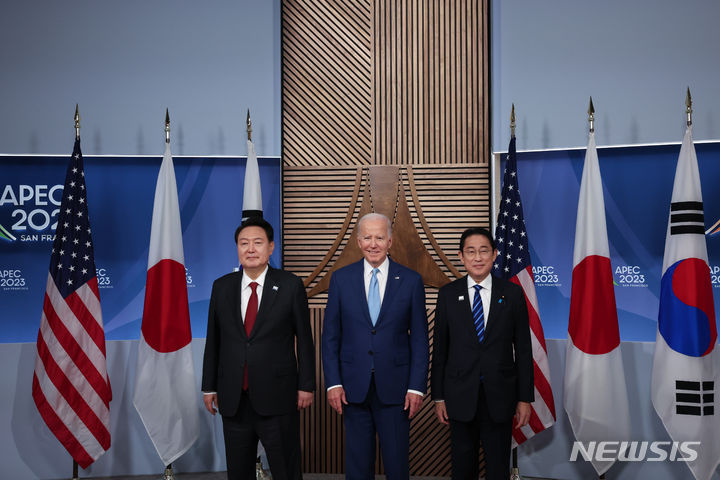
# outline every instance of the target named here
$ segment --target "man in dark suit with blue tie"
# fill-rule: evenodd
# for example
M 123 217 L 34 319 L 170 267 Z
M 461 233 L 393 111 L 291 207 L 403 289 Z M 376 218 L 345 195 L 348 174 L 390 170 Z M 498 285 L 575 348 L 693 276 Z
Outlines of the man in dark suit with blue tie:
M 486 468 L 486 480 L 507 480 L 509 476 L 509 462 L 513 416 L 520 426 L 527 425 L 530 415 L 530 404 L 534 399 L 533 364 L 527 307 L 522 289 L 517 285 L 490 274 L 497 255 L 495 243 L 489 231 L 483 228 L 469 228 L 461 235 L 459 256 L 469 275 L 440 288 L 435 317 L 431 387 L 437 418 L 442 424 L 450 424 L 452 469 L 452 480 L 478 480 L 479 448 L 481 442 L 485 454 Z
M 358 223 L 358 244 L 364 256 L 360 261 L 337 270 L 332 274 L 322 336 L 322 356 L 328 401 L 332 408 L 345 417 L 346 477 L 351 480 L 368 480 L 374 478 L 376 431 L 379 439 L 387 480 L 409 479 L 409 421 L 420 409 L 427 382 L 429 348 L 424 286 L 420 274 L 390 260 L 387 255 L 392 242 L 391 221 L 383 215 L 373 213 L 363 216 Z

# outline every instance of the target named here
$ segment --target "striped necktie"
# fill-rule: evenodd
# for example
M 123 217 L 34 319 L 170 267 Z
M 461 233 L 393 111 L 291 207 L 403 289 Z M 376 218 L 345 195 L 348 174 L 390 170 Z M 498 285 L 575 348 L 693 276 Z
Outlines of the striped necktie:
M 475 291 L 472 308 L 473 320 L 479 343 L 483 342 L 485 334 L 485 327 L 484 314 L 482 302 L 480 292 L 482 288 L 481 285 L 474 285 Z

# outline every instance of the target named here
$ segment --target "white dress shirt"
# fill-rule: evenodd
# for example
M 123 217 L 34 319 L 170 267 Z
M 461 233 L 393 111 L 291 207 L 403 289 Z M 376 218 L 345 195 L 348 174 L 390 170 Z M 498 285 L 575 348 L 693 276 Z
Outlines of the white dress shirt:
M 386 257 L 383 263 L 377 267 L 379 271 L 376 275 L 378 283 L 380 303 L 382 304 L 386 287 L 389 269 L 389 259 Z M 370 282 L 372 277 L 372 271 L 375 267 L 369 264 L 368 260 L 363 260 L 364 270 L 364 283 L 366 296 L 366 300 L 368 299 Z
M 260 304 L 262 296 L 263 287 L 268 270 L 268 266 L 266 266 L 264 271 L 255 279 L 250 278 L 245 271 L 243 271 L 241 283 L 241 309 L 243 324 L 245 320 L 247 307 L 252 290 L 249 283 L 255 282 L 259 284 L 256 288 L 256 292 L 258 299 L 258 309 Z
M 488 321 L 490 316 L 491 302 L 492 279 L 492 275 L 488 274 L 479 284 L 482 288 L 480 292 L 484 316 L 485 329 L 487 329 Z M 468 298 L 470 303 L 471 309 L 474 301 L 474 297 L 476 292 L 474 286 L 478 283 L 469 275 L 467 276 L 468 294 Z

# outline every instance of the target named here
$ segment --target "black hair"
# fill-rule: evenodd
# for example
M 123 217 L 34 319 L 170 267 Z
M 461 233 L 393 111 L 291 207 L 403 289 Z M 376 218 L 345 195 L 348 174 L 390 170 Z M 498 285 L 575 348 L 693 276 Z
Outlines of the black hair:
M 234 240 L 237 245 L 238 237 L 242 230 L 248 227 L 252 226 L 256 226 L 261 228 L 265 231 L 267 238 L 269 242 L 273 242 L 274 235 L 274 231 L 272 225 L 261 217 L 257 216 L 253 216 L 246 219 L 240 224 L 235 231 Z
M 489 230 L 483 227 L 470 227 L 465 230 L 462 234 L 460 240 L 460 251 L 462 251 L 464 247 L 465 242 L 468 237 L 474 235 L 480 235 L 484 236 L 488 239 L 493 251 L 496 249 L 496 243 L 492 235 Z

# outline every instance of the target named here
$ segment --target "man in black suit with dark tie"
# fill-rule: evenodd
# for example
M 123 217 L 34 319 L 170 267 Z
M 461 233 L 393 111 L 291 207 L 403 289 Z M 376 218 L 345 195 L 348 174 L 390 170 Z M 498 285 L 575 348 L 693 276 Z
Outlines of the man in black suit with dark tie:
M 467 229 L 461 236 L 459 256 L 468 275 L 441 288 L 438 297 L 435 320 L 431 382 L 432 397 L 435 402 L 436 416 L 441 423 L 450 425 L 451 441 L 452 479 L 478 479 L 479 449 L 481 443 L 485 454 L 487 480 L 506 480 L 509 476 L 509 462 L 513 416 L 519 425 L 526 425 L 530 417 L 531 403 L 534 399 L 533 366 L 528 313 L 523 291 L 518 285 L 490 275 L 497 253 L 495 242 L 489 231 L 480 227 Z
M 311 405 L 315 383 L 314 348 L 306 293 L 302 281 L 291 273 L 269 267 L 269 258 L 274 248 L 272 225 L 259 217 L 252 217 L 240 225 L 235 233 L 239 261 L 242 267 L 241 271 L 228 274 L 214 281 L 210 303 L 202 382 L 205 407 L 214 415 L 218 408 L 222 417 L 229 480 L 254 480 L 258 438 L 265 448 L 273 479 L 301 479 L 301 461 L 299 427 L 299 410 Z

